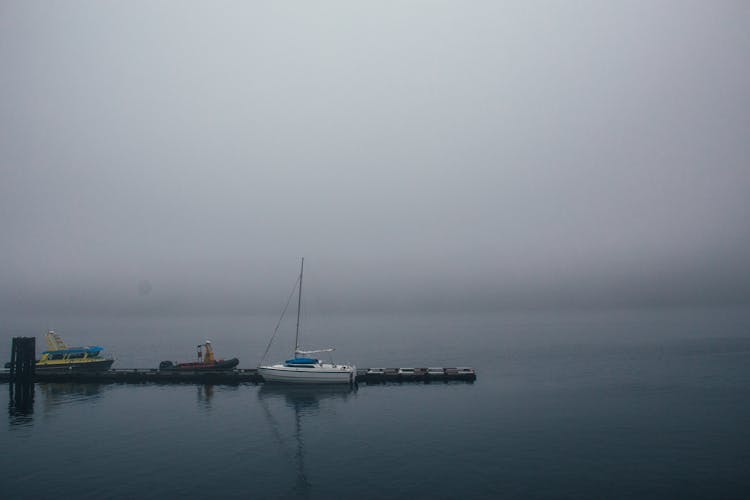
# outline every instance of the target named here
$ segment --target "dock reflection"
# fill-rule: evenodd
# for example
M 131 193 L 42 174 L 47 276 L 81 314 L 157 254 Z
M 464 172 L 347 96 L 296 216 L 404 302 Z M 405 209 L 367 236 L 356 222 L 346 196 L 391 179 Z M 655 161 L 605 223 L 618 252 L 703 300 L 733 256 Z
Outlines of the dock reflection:
M 101 396 L 102 384 L 82 383 L 9 383 L 9 389 L 10 393 L 8 409 L 10 424 L 20 426 L 32 423 L 35 404 L 42 404 L 42 414 L 46 415 L 54 413 L 55 408 L 82 402 L 89 402 L 97 399 Z
M 336 386 L 288 386 L 276 384 L 264 384 L 259 389 L 257 394 L 265 413 L 273 434 L 281 449 L 289 454 L 291 447 L 291 459 L 294 464 L 295 482 L 292 488 L 292 496 L 299 498 L 310 498 L 312 486 L 305 468 L 305 461 L 306 453 L 303 434 L 303 418 L 311 418 L 319 414 L 322 401 L 334 399 L 346 400 L 356 394 L 356 388 L 348 385 Z M 285 407 L 292 411 L 294 419 L 293 444 L 289 445 L 284 438 L 283 428 L 271 410 L 271 405 L 277 401 L 283 402 Z
M 29 426 L 33 421 L 35 387 L 35 383 L 9 383 L 9 403 L 8 407 L 9 421 L 11 426 Z

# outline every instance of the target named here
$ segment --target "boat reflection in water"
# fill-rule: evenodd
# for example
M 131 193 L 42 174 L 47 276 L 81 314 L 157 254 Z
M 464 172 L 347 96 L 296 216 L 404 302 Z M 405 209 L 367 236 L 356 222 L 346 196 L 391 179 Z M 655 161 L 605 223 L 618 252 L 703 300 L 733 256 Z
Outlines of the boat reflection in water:
M 81 383 L 69 382 L 67 383 L 41 383 L 37 384 L 42 395 L 42 410 L 45 414 L 49 414 L 62 407 L 83 403 L 89 404 L 100 399 L 102 395 L 102 384 L 94 383 Z
M 311 485 L 305 469 L 305 454 L 304 439 L 302 433 L 304 418 L 317 416 L 320 412 L 320 405 L 322 401 L 336 399 L 345 400 L 356 395 L 356 386 L 340 385 L 297 385 L 263 384 L 259 389 L 257 394 L 267 418 L 274 437 L 285 454 L 291 455 L 295 468 L 296 480 L 292 493 L 293 497 L 302 498 L 310 497 Z M 291 410 L 294 418 L 293 443 L 288 443 L 278 419 L 288 413 L 285 409 Z M 277 402 L 282 402 L 286 408 L 279 411 Z
M 197 387 L 197 397 L 199 405 L 200 406 L 210 410 L 211 405 L 211 401 L 214 396 L 214 384 L 200 384 L 195 387 Z

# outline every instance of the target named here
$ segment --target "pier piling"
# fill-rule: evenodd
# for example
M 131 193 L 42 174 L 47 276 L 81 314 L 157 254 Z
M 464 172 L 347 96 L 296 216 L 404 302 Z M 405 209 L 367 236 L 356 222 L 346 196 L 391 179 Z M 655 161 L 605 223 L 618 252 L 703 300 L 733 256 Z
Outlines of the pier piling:
M 35 349 L 35 337 L 14 337 L 12 340 L 12 345 L 10 369 L 10 380 L 14 382 L 33 382 L 35 373 L 35 358 L 36 354 Z

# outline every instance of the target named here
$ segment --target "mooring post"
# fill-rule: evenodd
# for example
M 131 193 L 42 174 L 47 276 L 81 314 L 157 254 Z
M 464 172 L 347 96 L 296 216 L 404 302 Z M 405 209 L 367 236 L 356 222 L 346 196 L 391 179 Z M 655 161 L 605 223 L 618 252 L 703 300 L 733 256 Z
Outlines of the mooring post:
M 14 337 L 12 340 L 12 346 L 10 376 L 11 381 L 26 382 L 33 382 L 35 371 L 35 337 Z
M 12 340 L 11 358 L 10 367 L 10 379 L 11 381 L 15 380 L 16 364 L 17 339 L 15 336 Z

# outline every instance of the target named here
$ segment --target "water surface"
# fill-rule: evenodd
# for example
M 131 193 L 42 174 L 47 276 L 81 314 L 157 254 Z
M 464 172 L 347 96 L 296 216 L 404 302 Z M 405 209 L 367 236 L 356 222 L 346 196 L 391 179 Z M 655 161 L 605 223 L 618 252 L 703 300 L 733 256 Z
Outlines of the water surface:
M 231 498 L 604 498 L 746 498 L 750 482 L 745 473 L 750 460 L 750 311 L 740 308 L 474 314 L 316 316 L 307 319 L 304 335 L 309 347 L 336 345 L 336 360 L 354 362 L 360 366 L 475 366 L 479 372 L 476 383 L 392 384 L 346 388 L 310 389 L 264 386 L 36 384 L 31 404 L 6 386 L 0 397 L 9 414 L 1 434 L 4 452 L 0 457 L 4 498 L 54 498 L 65 492 L 84 498 L 175 498 L 189 495 Z M 194 346 L 206 337 L 213 340 L 218 356 L 239 356 L 242 366 L 255 366 L 267 343 L 276 317 L 63 318 L 54 326 L 72 343 L 98 343 L 117 353 L 116 367 L 155 367 L 161 359 L 182 360 L 192 358 Z M 11 336 L 42 334 L 47 326 L 29 318 L 6 320 L 0 355 L 7 360 Z M 294 338 L 287 324 L 271 351 L 270 360 L 284 359 Z

